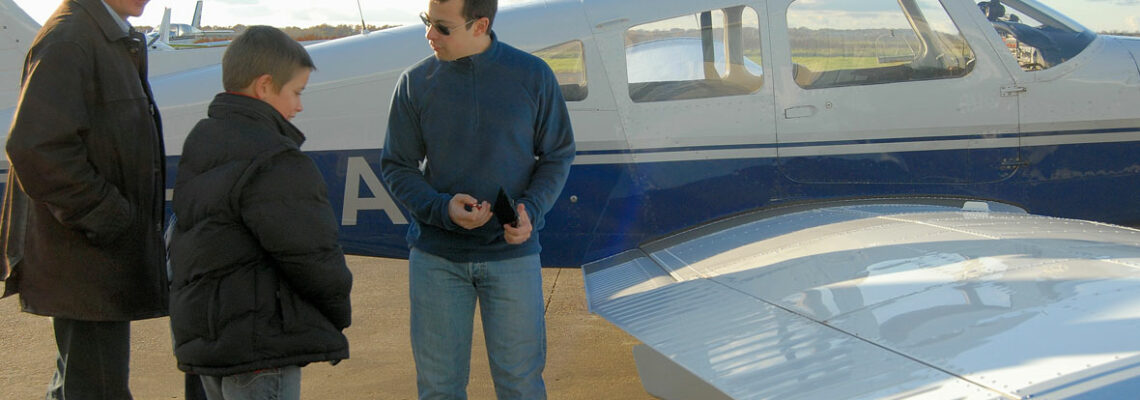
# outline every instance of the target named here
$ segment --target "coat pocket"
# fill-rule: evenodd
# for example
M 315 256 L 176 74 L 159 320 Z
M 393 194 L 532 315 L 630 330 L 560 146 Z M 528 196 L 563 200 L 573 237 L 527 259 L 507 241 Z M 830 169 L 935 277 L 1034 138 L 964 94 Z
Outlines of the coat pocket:
M 174 290 L 171 294 L 171 307 L 170 318 L 176 346 L 194 340 L 204 339 L 210 341 L 217 340 L 217 328 L 214 323 L 217 319 L 220 282 L 216 279 L 204 278 L 193 281 L 182 287 Z
M 282 332 L 295 332 L 298 330 L 297 321 L 298 317 L 295 305 L 296 301 L 292 292 L 284 282 L 280 282 L 276 294 L 276 298 L 281 318 Z
M 287 333 L 295 333 L 311 331 L 316 327 L 332 326 L 326 317 L 313 305 L 299 296 L 296 292 L 291 289 L 288 284 L 281 280 L 278 286 L 277 299 L 280 309 L 280 313 L 282 320 L 282 330 Z

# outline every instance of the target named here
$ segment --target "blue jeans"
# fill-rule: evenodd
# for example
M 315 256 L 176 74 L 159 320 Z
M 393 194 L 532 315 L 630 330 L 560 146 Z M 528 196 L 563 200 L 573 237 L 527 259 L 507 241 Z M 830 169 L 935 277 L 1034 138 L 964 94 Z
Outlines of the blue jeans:
M 109 399 L 120 400 L 132 398 L 129 387 L 130 322 L 117 322 L 84 321 L 55 317 L 52 320 L 58 352 L 57 361 L 57 368 L 50 384 L 45 398 L 49 400 L 64 399 Z
M 490 367 L 497 397 L 501 399 L 546 399 L 543 377 L 546 355 L 546 340 L 540 259 L 538 255 L 491 262 L 458 263 L 412 248 L 409 258 L 409 277 L 411 305 L 411 342 L 416 365 L 419 399 L 467 399 L 474 310 L 477 300 L 480 307 Z
M 201 376 L 202 385 L 208 400 L 300 400 L 301 370 L 299 366 L 286 367 L 267 369 L 221 377 L 209 376 Z

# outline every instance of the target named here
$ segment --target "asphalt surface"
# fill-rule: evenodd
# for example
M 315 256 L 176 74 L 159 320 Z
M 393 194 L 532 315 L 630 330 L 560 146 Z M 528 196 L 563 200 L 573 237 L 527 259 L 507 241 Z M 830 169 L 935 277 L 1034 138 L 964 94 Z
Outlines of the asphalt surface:
M 310 365 L 302 370 L 302 397 L 306 399 L 414 399 L 416 395 L 414 366 L 410 346 L 408 322 L 407 260 L 349 256 L 348 263 L 354 274 L 353 305 L 353 325 L 346 330 L 351 346 L 351 358 L 333 367 L 326 363 Z M 545 376 L 549 399 L 653 399 L 641 386 L 631 352 L 637 340 L 587 310 L 580 269 L 543 269 L 547 311 L 548 359 Z M 17 299 L 13 296 L 0 301 L 0 399 L 42 399 L 54 370 L 55 348 L 50 319 L 19 312 Z M 183 398 L 183 376 L 177 369 L 172 352 L 168 318 L 134 322 L 132 330 L 131 389 L 136 400 Z M 469 390 L 470 399 L 495 399 L 479 322 L 476 316 Z

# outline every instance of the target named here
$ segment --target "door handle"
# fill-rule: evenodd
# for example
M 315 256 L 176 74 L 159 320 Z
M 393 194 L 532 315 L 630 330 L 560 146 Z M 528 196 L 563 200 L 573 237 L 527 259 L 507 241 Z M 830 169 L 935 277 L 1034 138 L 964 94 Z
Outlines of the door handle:
M 1028 166 L 1029 162 L 1022 159 L 1020 157 L 1016 158 L 1011 158 L 1003 159 L 1000 165 L 1000 169 L 1016 169 L 1022 167 Z
M 1026 88 L 1019 86 L 1006 86 L 1001 88 L 1001 97 L 1005 97 L 1016 96 L 1022 93 L 1026 92 Z
M 785 118 L 788 119 L 801 118 L 810 117 L 816 114 L 817 110 L 816 106 L 807 105 L 803 106 L 796 106 L 784 109 Z

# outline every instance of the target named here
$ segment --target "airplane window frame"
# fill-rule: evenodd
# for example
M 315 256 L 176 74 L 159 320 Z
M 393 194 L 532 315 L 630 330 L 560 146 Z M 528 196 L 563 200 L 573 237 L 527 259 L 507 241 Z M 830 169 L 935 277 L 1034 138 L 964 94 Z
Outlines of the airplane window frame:
M 820 0 L 811 2 L 794 1 L 788 7 L 786 16 L 787 20 L 789 48 L 792 56 L 793 80 L 799 87 L 807 90 L 931 80 L 961 78 L 972 72 L 976 55 L 959 28 L 940 2 L 932 0 L 881 0 L 882 7 L 898 13 L 876 18 L 846 18 L 853 23 L 872 21 L 882 24 L 881 17 L 888 16 L 901 27 L 863 26 L 852 29 L 845 29 L 832 25 L 816 29 L 793 22 L 799 20 L 812 20 L 809 15 L 817 16 L 823 14 L 840 15 L 858 11 L 844 9 L 842 5 L 828 6 L 845 0 Z M 827 47 L 806 48 L 803 43 L 826 42 Z M 875 38 L 871 41 L 847 40 L 861 35 Z M 920 16 L 911 22 L 907 14 Z M 868 0 L 859 0 L 861 7 L 865 7 Z M 916 27 L 928 28 L 921 34 Z M 906 54 L 904 47 L 911 52 Z
M 555 74 L 566 102 L 578 102 L 586 100 L 588 96 L 588 79 L 584 43 L 580 40 L 577 39 L 549 46 L 530 53 L 543 60 Z M 544 52 L 555 54 L 577 54 L 569 57 L 543 57 Z M 560 58 L 575 59 L 568 62 L 574 66 L 570 66 L 565 62 L 552 62 L 552 58 Z M 573 49 L 560 49 L 568 46 L 577 46 Z M 569 72 L 559 72 L 560 70 L 566 71 L 569 66 Z
M 638 24 L 627 28 L 623 34 L 626 51 L 626 82 L 630 99 L 635 103 L 641 103 L 748 95 L 759 92 L 764 84 L 762 61 L 762 46 L 759 13 L 750 5 L 740 4 L 727 7 L 700 11 Z M 669 54 L 671 65 L 656 63 L 655 53 Z M 696 39 L 696 47 L 686 44 Z

